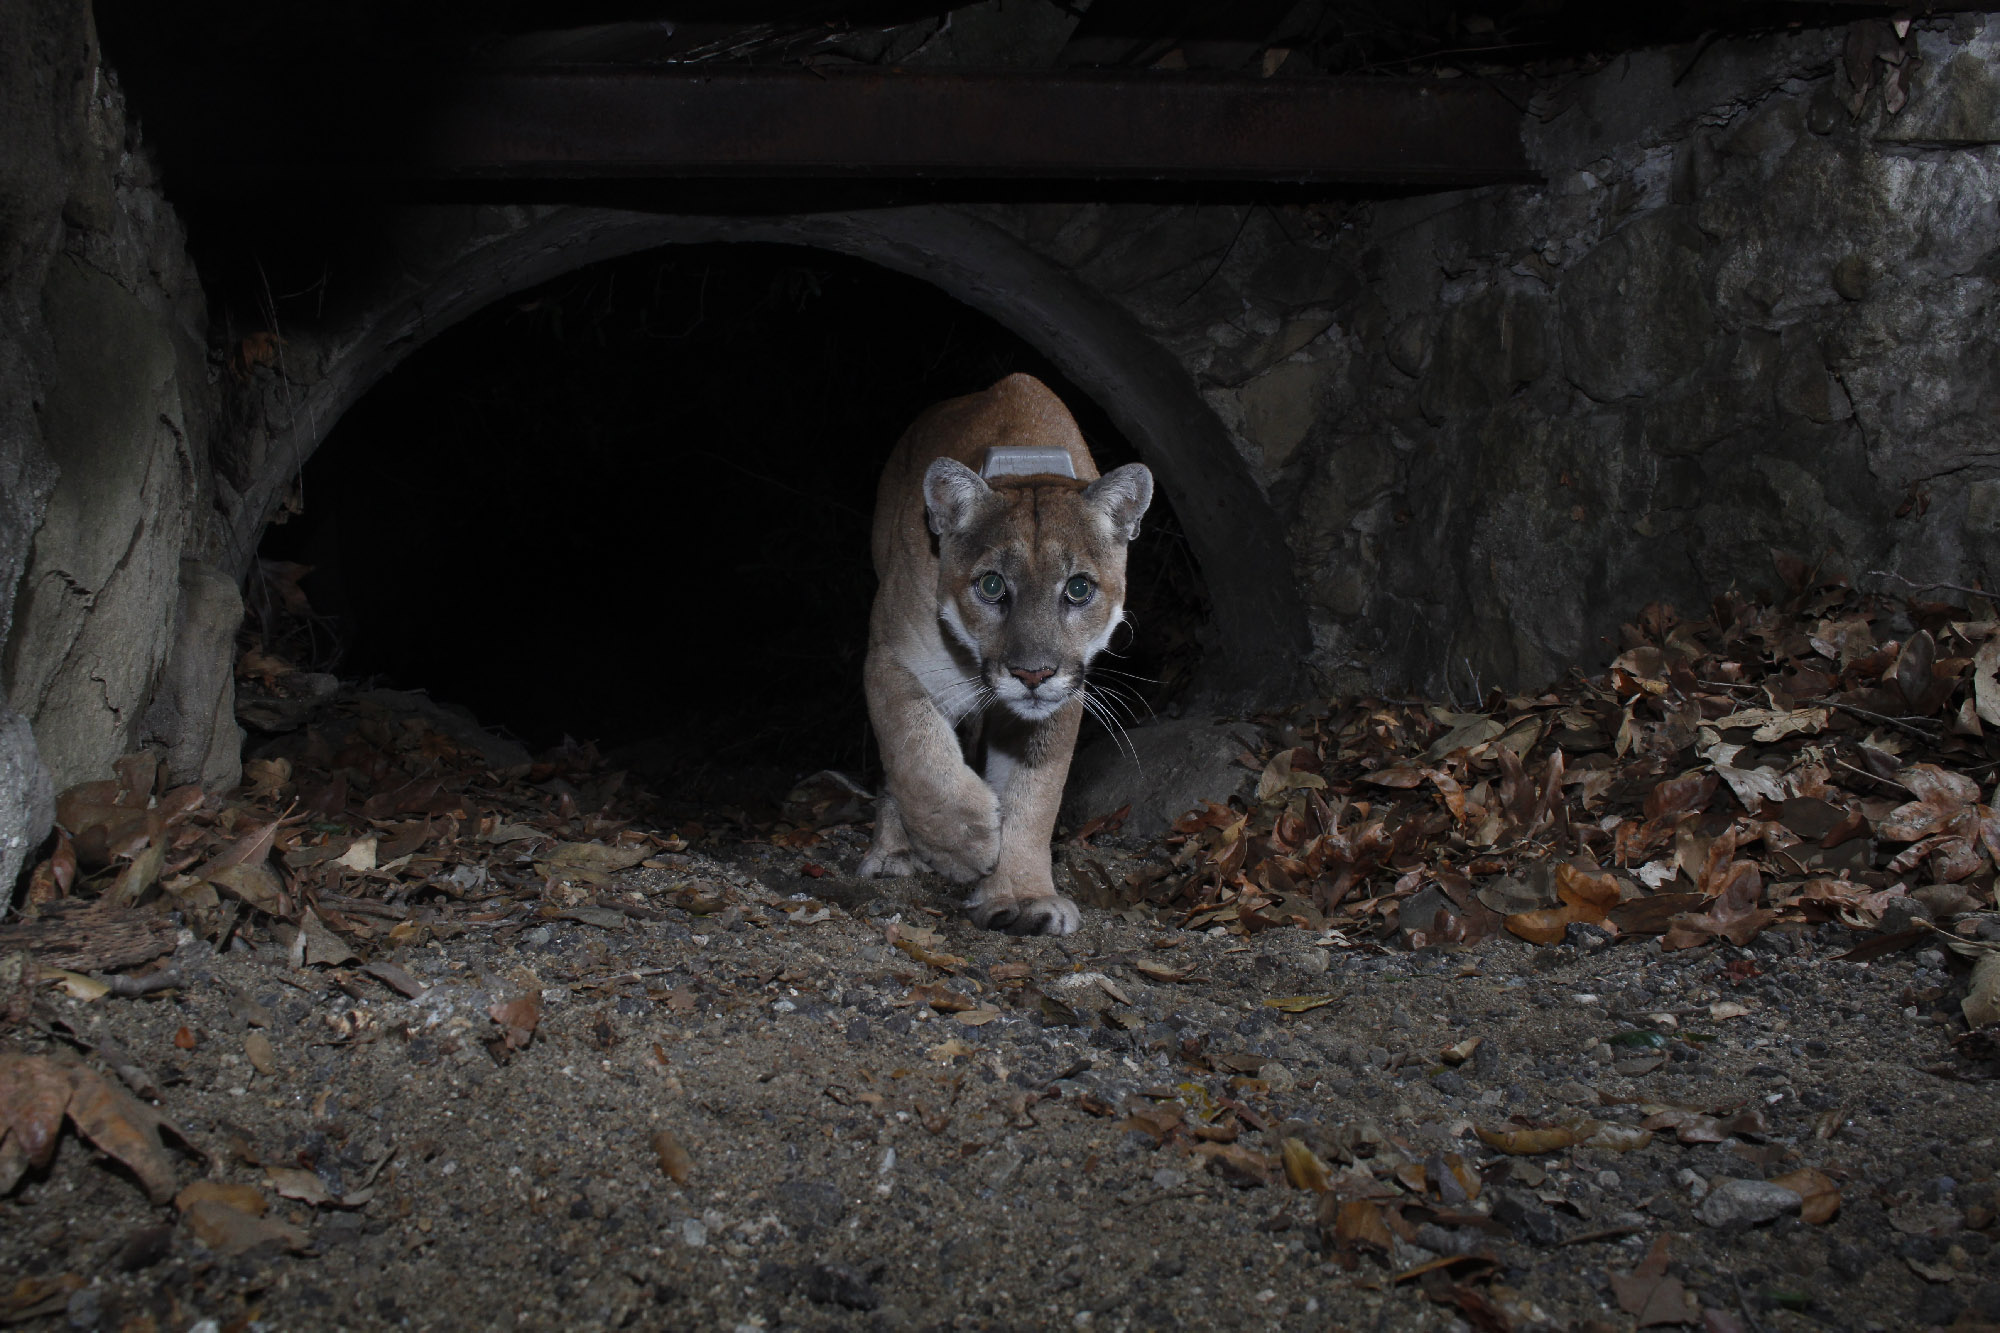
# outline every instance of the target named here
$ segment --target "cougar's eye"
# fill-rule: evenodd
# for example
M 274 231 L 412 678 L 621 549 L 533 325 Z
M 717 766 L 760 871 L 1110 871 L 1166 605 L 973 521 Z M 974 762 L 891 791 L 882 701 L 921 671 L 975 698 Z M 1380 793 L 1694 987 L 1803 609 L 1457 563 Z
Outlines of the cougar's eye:
M 980 597 L 989 602 L 999 602 L 1006 592 L 1006 583 L 1003 577 L 996 572 L 988 572 L 981 575 L 975 582 L 975 587 Z
M 1094 585 L 1089 578 L 1081 575 L 1075 575 L 1068 580 L 1064 588 L 1064 595 L 1070 603 L 1081 606 L 1089 601 L 1094 591 Z

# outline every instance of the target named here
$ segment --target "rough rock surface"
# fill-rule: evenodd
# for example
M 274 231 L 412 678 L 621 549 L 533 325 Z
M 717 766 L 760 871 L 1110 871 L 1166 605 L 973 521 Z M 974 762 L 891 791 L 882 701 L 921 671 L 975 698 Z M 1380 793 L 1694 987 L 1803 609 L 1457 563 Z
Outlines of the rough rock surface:
M 1842 28 L 1715 43 L 1702 51 L 1640 50 L 1535 101 L 1526 133 L 1547 185 L 1499 187 L 1328 209 L 1044 205 L 991 210 L 992 216 L 1120 301 L 1179 355 L 1290 523 L 1290 541 L 1312 620 L 1315 672 L 1333 689 L 1408 687 L 1461 697 L 1496 684 L 1532 689 L 1602 650 L 1621 610 L 1660 598 L 1694 608 L 1725 587 L 1774 588 L 1773 547 L 1858 578 L 1884 568 L 1911 580 L 1968 583 L 2000 577 L 2000 488 L 1989 448 L 2000 377 L 1991 313 L 1999 254 L 1991 225 L 2000 194 L 2000 19 L 1967 15 L 1919 22 L 1874 68 L 1900 58 L 1906 104 L 1891 111 L 1886 74 L 1857 89 L 1845 68 Z
M 186 452 L 173 332 L 116 280 L 80 258 L 66 255 L 53 265 L 43 294 L 57 360 L 43 409 L 44 442 L 60 473 L 34 541 L 4 662 L 10 704 L 33 721 L 44 758 L 59 790 L 101 772 L 135 745 L 144 708 L 172 643 L 172 608 L 179 602 L 180 564 L 192 520 L 192 459 Z
M 46 767 L 42 765 L 29 721 L 0 703 L 0 901 L 24 868 L 35 845 L 47 834 L 54 816 L 53 790 Z
M 234 668 L 237 632 L 243 617 L 243 601 L 233 579 L 201 561 L 182 560 L 174 639 L 143 725 L 144 740 L 161 744 L 172 784 L 197 782 L 210 791 L 234 786 L 240 779 L 244 731 L 236 722 Z
M 1136 836 L 1151 836 L 1167 830 L 1175 819 L 1206 801 L 1228 799 L 1255 776 L 1237 760 L 1248 749 L 1254 749 L 1257 728 L 1252 724 L 1202 716 L 1158 721 L 1086 747 L 1075 756 L 1065 793 L 1061 819 L 1072 827 L 1130 804 L 1124 828 Z
M 13 842 L 37 843 L 48 829 L 45 789 L 92 777 L 134 744 L 172 639 L 180 563 L 209 512 L 207 318 L 178 223 L 166 204 L 113 73 L 101 65 L 88 5 L 52 1 L 8 6 L 0 19 L 0 105 L 9 131 L 0 138 L 0 451 L 0 672 L 9 708 L 33 726 L 1 726 L 0 901 L 12 890 Z M 218 696 L 199 715 L 228 719 L 229 701 Z M 211 736 L 185 739 L 206 750 Z

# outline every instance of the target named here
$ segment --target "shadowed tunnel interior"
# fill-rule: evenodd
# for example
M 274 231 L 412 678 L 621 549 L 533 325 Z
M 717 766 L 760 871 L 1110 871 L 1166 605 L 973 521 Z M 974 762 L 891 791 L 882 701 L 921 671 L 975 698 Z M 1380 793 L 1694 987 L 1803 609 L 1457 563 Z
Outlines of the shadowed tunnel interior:
M 819 767 L 872 770 L 860 678 L 874 581 L 867 541 L 878 470 L 900 432 L 925 406 L 1020 370 L 1040 376 L 1066 398 L 1105 470 L 1135 456 L 1099 412 L 1022 339 L 920 281 L 818 250 L 731 245 L 671 247 L 593 266 L 495 304 L 422 348 L 364 397 L 331 431 L 262 547 L 266 580 L 302 563 L 313 616 L 263 616 L 265 646 L 302 665 L 429 691 L 540 747 L 568 737 L 596 742 L 670 790 L 739 778 L 760 784 Z M 1171 705 L 1198 662 L 1207 594 L 1168 503 L 1157 495 L 1132 558 L 1131 632 L 1122 633 L 1097 676 L 1139 715 Z

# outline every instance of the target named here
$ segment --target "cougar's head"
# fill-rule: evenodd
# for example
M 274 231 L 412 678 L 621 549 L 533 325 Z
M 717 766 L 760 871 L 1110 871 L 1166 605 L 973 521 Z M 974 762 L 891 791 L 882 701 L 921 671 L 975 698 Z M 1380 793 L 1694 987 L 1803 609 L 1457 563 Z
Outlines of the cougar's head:
M 955 640 L 978 660 L 983 680 L 1003 706 L 1030 722 L 1050 716 L 1082 688 L 1085 668 L 1106 645 L 1123 617 L 1127 549 L 1151 500 L 1153 480 L 1143 464 L 1128 464 L 1091 483 L 1050 476 L 1003 478 L 992 484 L 954 459 L 938 459 L 929 466 L 924 485 L 928 522 L 938 538 L 940 558 L 939 615 Z

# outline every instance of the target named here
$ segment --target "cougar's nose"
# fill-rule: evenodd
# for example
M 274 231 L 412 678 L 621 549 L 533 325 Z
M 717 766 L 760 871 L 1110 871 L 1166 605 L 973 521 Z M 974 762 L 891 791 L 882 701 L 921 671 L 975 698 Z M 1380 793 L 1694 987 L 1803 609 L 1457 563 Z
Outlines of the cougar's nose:
M 1054 669 L 1028 669 L 1013 667 L 1008 672 L 1031 690 L 1051 678 L 1055 673 Z

